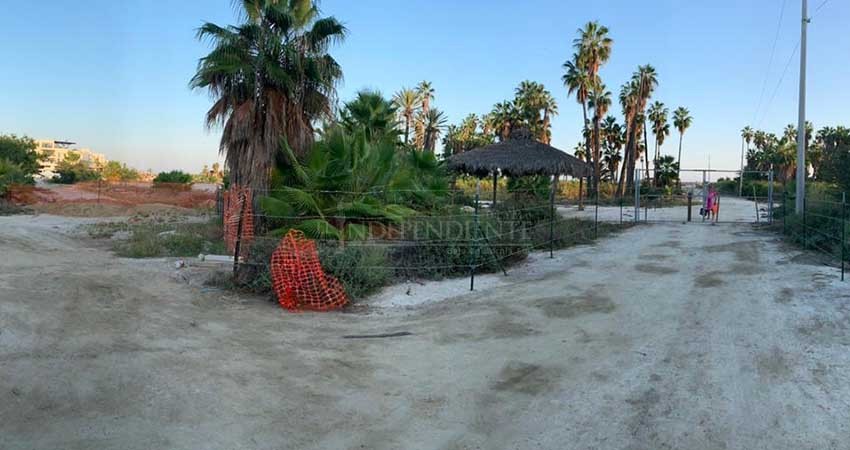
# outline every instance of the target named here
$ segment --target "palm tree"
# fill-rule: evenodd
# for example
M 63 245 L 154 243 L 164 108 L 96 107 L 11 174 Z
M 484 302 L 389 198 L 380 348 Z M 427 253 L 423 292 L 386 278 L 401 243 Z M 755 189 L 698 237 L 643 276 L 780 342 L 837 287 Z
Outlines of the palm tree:
M 518 126 L 521 121 L 518 109 L 513 101 L 504 101 L 494 105 L 493 109 L 489 115 L 491 122 L 491 127 L 501 141 L 507 140 L 515 126 Z
M 604 84 L 597 83 L 591 92 L 588 101 L 589 107 L 594 110 L 593 121 L 594 125 L 592 138 L 593 144 L 594 180 L 600 180 L 601 174 L 601 167 L 600 163 L 601 155 L 601 145 L 600 126 L 601 122 L 607 113 L 612 103 L 612 96 L 611 92 L 607 90 Z M 594 182 L 594 187 L 598 187 L 598 182 Z
M 395 94 L 393 98 L 393 101 L 400 115 L 404 122 L 404 144 L 409 145 L 409 136 L 411 124 L 413 124 L 414 118 L 419 108 L 419 96 L 415 90 L 408 88 L 403 88 Z
M 652 130 L 655 137 L 655 149 L 653 161 L 657 160 L 659 156 L 660 147 L 663 143 L 665 136 L 664 131 L 665 125 L 667 128 L 667 135 L 669 135 L 669 127 L 667 124 L 667 119 L 669 111 L 662 102 L 656 101 L 648 109 L 647 115 L 652 125 Z
M 587 104 L 590 93 L 595 83 L 593 78 L 590 76 L 578 54 L 574 54 L 572 59 L 564 63 L 563 66 L 565 73 L 562 77 L 563 84 L 567 89 L 569 95 L 575 94 L 577 102 L 582 105 L 583 121 L 583 131 L 586 133 L 589 127 L 588 123 Z M 584 155 L 589 158 L 591 153 L 590 148 L 590 141 L 586 139 Z
M 586 71 L 587 75 L 593 86 L 598 86 L 602 84 L 599 78 L 599 69 L 609 60 L 612 51 L 613 41 L 608 35 L 609 29 L 595 21 L 586 23 L 584 27 L 577 30 L 579 35 L 573 42 L 573 46 L 578 56 L 578 60 L 582 62 L 581 67 Z M 591 155 L 593 162 L 595 179 L 594 185 L 599 178 L 600 171 L 599 164 L 600 153 L 597 142 L 596 147 Z M 594 114 L 594 129 L 597 130 L 599 126 L 598 122 L 604 115 Z M 593 88 L 588 91 L 593 93 Z
M 680 180 L 683 135 L 688 128 L 692 125 L 693 120 L 687 108 L 683 107 L 678 107 L 673 114 L 673 123 L 680 135 L 678 155 L 677 161 L 678 165 L 676 179 Z
M 434 153 L 437 140 L 438 140 L 441 133 L 445 128 L 447 119 L 445 117 L 444 113 L 435 108 L 429 110 L 423 121 L 424 137 L 424 141 L 423 148 L 429 152 Z
M 346 102 L 341 114 L 342 124 L 351 134 L 361 129 L 369 141 L 389 138 L 395 142 L 398 135 L 396 117 L 397 110 L 393 102 L 387 100 L 377 91 L 363 90 L 357 93 L 357 97 L 353 101 Z
M 515 103 L 528 127 L 537 137 L 538 141 L 549 144 L 551 137 L 550 123 L 552 117 L 558 114 L 557 102 L 551 94 L 542 84 L 526 80 L 520 83 L 515 92 Z
M 418 148 L 425 148 L 425 123 L 430 110 L 430 104 L 434 97 L 435 91 L 430 81 L 422 81 L 417 85 L 416 90 L 418 97 L 420 107 L 419 113 L 415 125 L 415 132 L 414 145 Z
M 602 126 L 602 134 L 604 137 L 605 147 L 603 161 L 606 165 L 607 172 L 611 181 L 617 182 L 617 172 L 622 158 L 620 151 L 624 143 L 624 134 L 623 129 L 617 122 L 615 117 L 609 115 L 606 117 Z
M 630 188 L 634 185 L 634 177 L 635 163 L 638 157 L 638 141 L 640 136 L 640 132 L 644 130 L 644 121 L 646 105 L 648 101 L 658 84 L 657 74 L 654 68 L 650 65 L 639 66 L 637 71 L 633 74 L 632 79 L 627 85 L 625 93 L 627 97 L 632 97 L 626 100 L 628 105 L 634 110 L 630 112 L 631 119 L 629 125 L 630 125 L 629 136 L 627 140 L 627 153 L 629 157 L 628 164 L 627 183 Z M 625 92 L 621 92 L 621 99 L 624 93 Z
M 243 25 L 222 27 L 211 23 L 202 24 L 197 33 L 198 40 L 211 41 L 213 50 L 199 61 L 197 71 L 190 83 L 191 88 L 208 90 L 214 101 L 206 116 L 207 126 L 223 125 L 220 147 L 234 184 L 255 189 L 266 189 L 275 155 L 283 138 L 297 154 L 303 155 L 312 144 L 314 133 L 313 124 L 320 119 L 331 119 L 336 83 L 343 77 L 338 63 L 328 54 L 329 46 L 345 38 L 346 30 L 334 17 L 320 18 L 313 0 L 292 0 L 284 2 L 273 0 L 246 0 L 241 3 L 245 19 Z

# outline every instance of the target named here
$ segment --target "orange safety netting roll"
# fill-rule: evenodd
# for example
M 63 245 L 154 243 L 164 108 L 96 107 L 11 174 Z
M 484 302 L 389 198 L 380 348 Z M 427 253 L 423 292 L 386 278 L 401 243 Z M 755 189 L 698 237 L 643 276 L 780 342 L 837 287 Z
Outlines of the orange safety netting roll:
M 227 191 L 223 193 L 223 198 L 224 218 L 223 225 L 224 237 L 226 248 L 230 254 L 234 254 L 239 231 L 240 217 L 242 221 L 240 248 L 240 257 L 247 257 L 249 245 L 253 241 L 254 233 L 252 203 L 252 198 L 250 189 L 246 188 L 240 188 L 234 185 Z
M 271 260 L 271 271 L 274 290 L 281 306 L 289 310 L 303 310 L 326 311 L 337 309 L 345 306 L 349 301 L 342 285 L 336 278 L 325 274 L 321 266 L 317 248 L 315 241 L 306 238 L 302 232 L 297 230 L 290 230 L 273 253 Z

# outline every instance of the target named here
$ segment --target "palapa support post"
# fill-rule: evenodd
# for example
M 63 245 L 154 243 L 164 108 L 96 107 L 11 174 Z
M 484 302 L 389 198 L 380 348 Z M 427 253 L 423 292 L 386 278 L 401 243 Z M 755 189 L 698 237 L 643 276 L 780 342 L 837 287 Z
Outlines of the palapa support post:
M 497 197 L 498 177 L 498 173 L 495 169 L 493 172 L 493 187 L 492 204 L 491 209 L 495 209 L 495 208 L 497 204 Z

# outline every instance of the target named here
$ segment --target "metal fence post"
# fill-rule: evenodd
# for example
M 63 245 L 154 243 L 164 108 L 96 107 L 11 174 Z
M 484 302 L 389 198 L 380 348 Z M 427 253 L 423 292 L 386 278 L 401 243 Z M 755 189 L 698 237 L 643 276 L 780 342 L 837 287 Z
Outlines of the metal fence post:
M 807 214 L 807 204 L 805 196 L 803 199 L 803 227 L 804 249 L 808 249 L 808 237 Z
M 789 234 L 787 232 L 787 192 L 783 190 L 783 203 L 782 207 L 783 227 L 783 234 L 785 235 Z
M 478 248 L 479 217 L 480 186 L 480 178 L 478 181 L 477 179 L 474 207 L 473 225 L 474 229 L 475 237 L 470 240 L 470 291 L 474 290 L 474 285 L 475 271 L 478 260 L 477 256 Z
M 558 181 L 558 176 L 554 175 L 550 190 L 550 219 L 549 234 L 550 254 L 550 258 L 554 258 L 554 233 L 555 211 L 555 201 L 554 203 L 556 189 Z
M 240 256 L 241 244 L 241 238 L 243 229 L 244 215 L 245 210 L 247 201 L 247 195 L 243 192 L 240 196 L 241 200 L 241 204 L 237 229 L 236 239 L 234 249 L 234 256 L 233 271 L 234 279 L 238 274 L 239 260 Z
M 773 183 L 774 177 L 772 164 L 769 172 L 768 195 L 768 223 L 773 226 L 774 198 L 774 192 Z
M 640 185 L 641 181 L 640 179 L 641 169 L 635 169 L 634 183 L 635 211 L 634 222 L 637 223 L 639 222 L 640 212 Z
M 598 226 L 599 218 L 598 220 L 599 212 L 599 208 L 600 184 L 600 180 L 596 180 L 596 193 L 595 210 L 594 233 L 594 239 L 598 239 Z
M 841 231 L 842 235 L 841 242 L 841 281 L 845 281 L 845 271 L 846 249 L 846 239 L 847 217 L 847 213 L 846 192 L 842 192 L 842 212 Z
M 620 218 L 620 225 L 624 224 L 623 223 L 623 199 L 621 195 L 619 199 Z

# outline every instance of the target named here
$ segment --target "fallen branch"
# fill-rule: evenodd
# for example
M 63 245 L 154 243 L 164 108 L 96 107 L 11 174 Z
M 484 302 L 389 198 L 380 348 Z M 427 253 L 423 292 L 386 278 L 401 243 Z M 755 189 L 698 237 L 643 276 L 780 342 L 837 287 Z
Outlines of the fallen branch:
M 381 338 L 385 338 L 406 336 L 413 335 L 409 332 L 404 331 L 402 332 L 389 333 L 366 335 L 347 335 L 341 337 L 344 339 L 362 339 Z

